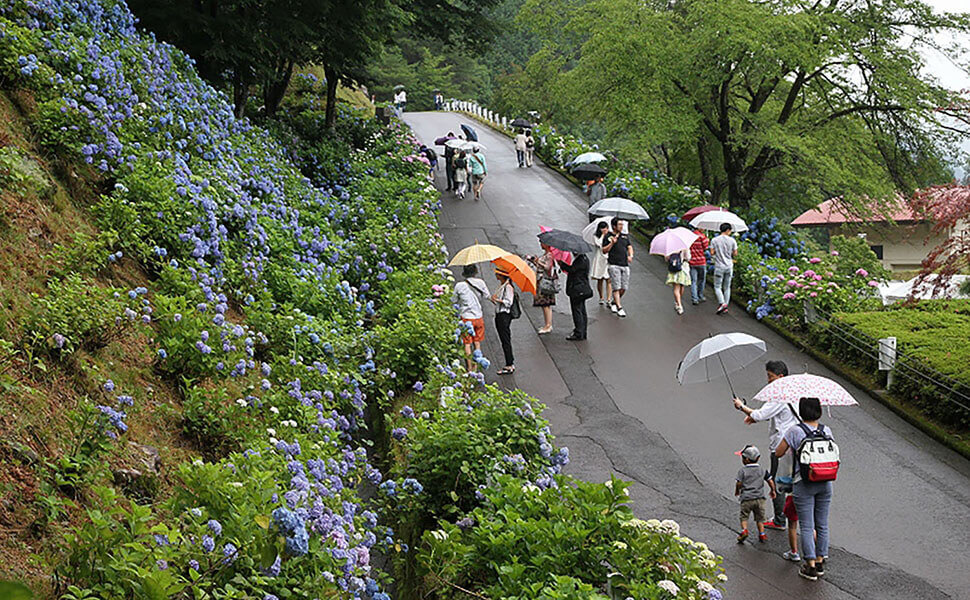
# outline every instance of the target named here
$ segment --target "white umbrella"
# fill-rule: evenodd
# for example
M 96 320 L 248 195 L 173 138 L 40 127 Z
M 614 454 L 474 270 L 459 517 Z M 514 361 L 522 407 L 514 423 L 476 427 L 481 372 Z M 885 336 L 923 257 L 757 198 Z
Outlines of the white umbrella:
M 457 138 L 452 138 L 454 139 L 447 140 L 444 145 L 448 147 L 457 148 L 461 147 L 462 145 L 466 143 L 466 140 L 461 139 Z
M 716 335 L 703 340 L 688 351 L 678 367 L 677 378 L 681 384 L 707 382 L 723 374 L 727 378 L 733 396 L 734 391 L 728 374 L 739 370 L 755 361 L 766 352 L 765 342 L 751 335 L 739 332 Z
M 587 152 L 577 156 L 567 163 L 567 166 L 573 166 L 581 164 L 593 163 L 601 161 L 607 160 L 606 156 L 597 152 Z
M 486 147 L 482 144 L 478 142 L 472 141 L 464 141 L 459 147 L 461 150 L 472 151 L 474 150 L 485 151 Z
M 823 406 L 847 406 L 856 405 L 857 402 L 846 389 L 833 380 L 819 376 L 805 373 L 803 374 L 791 375 L 779 378 L 767 385 L 754 396 L 754 400 L 765 402 L 797 403 L 801 398 L 808 397 L 818 398 Z
M 617 197 L 609 197 L 601 200 L 592 205 L 588 210 L 588 214 L 598 216 L 603 216 L 618 217 L 625 220 L 648 220 L 649 216 L 640 204 L 628 199 Z
M 721 224 L 726 223 L 731 223 L 734 232 L 742 232 L 748 230 L 748 227 L 742 218 L 729 211 L 709 211 L 700 214 L 690 221 L 690 225 L 698 228 L 713 231 L 719 231 Z
M 584 240 L 595 246 L 597 243 L 595 238 L 595 234 L 601 222 L 605 222 L 609 228 L 612 217 L 599 217 L 593 221 L 582 230 L 581 235 Z

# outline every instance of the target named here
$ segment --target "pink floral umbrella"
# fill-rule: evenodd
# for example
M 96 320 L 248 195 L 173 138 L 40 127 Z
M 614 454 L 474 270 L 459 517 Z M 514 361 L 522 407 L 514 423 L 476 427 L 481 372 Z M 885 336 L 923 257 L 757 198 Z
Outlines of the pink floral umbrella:
M 551 256 L 557 261 L 562 261 L 568 265 L 572 264 L 574 258 L 572 253 L 551 247 Z M 540 233 L 544 233 L 553 230 L 549 227 L 540 225 Z
M 769 384 L 756 394 L 753 399 L 763 402 L 797 403 L 802 397 L 811 397 L 818 398 L 823 406 L 849 406 L 858 404 L 845 388 L 833 380 L 819 376 L 805 373 L 782 377 Z

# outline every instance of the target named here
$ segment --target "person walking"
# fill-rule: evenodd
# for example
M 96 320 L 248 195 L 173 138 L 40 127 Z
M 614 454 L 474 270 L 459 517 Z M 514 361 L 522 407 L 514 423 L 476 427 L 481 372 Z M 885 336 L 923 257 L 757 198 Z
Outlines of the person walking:
M 420 148 L 421 155 L 424 155 L 428 162 L 429 166 L 429 173 L 428 177 L 431 182 L 434 182 L 438 161 L 437 152 L 432 148 L 422 144 Z
M 718 304 L 716 314 L 722 314 L 728 311 L 731 294 L 731 284 L 733 276 L 734 259 L 738 252 L 737 241 L 732 237 L 733 229 L 730 223 L 721 223 L 720 228 L 720 234 L 711 241 L 710 245 L 714 266 L 714 283 L 715 293 Z
M 458 305 L 460 319 L 470 331 L 463 336 L 463 340 L 466 357 L 466 365 L 469 371 L 475 371 L 476 363 L 472 360 L 473 346 L 476 351 L 481 351 L 481 343 L 484 339 L 484 323 L 482 307 L 480 300 L 490 297 L 489 291 L 484 281 L 478 277 L 479 273 L 477 266 L 472 264 L 464 266 L 462 272 L 463 280 L 456 284 L 453 293 L 453 302 Z
M 740 510 L 740 521 L 741 531 L 737 537 L 737 543 L 743 543 L 749 535 L 748 524 L 748 516 L 753 513 L 759 535 L 759 542 L 763 543 L 767 541 L 764 525 L 764 515 L 765 499 L 764 488 L 767 480 L 772 500 L 776 497 L 774 482 L 770 480 L 767 473 L 759 464 L 760 452 L 757 446 L 747 445 L 740 451 L 735 453 L 741 457 L 743 466 L 736 475 L 735 496 L 739 496 Z
M 683 314 L 682 297 L 685 286 L 690 286 L 692 282 L 688 261 L 689 259 L 689 250 L 685 249 L 667 257 L 668 274 L 666 280 L 666 285 L 671 285 L 673 289 L 674 305 L 675 311 L 679 314 Z
M 566 339 L 570 341 L 578 341 L 585 340 L 587 336 L 587 319 L 586 301 L 594 295 L 588 281 L 590 262 L 585 254 L 574 255 L 572 265 L 563 261 L 559 261 L 560 268 L 567 274 L 565 292 L 570 301 L 571 312 L 574 325 L 574 330 Z
M 744 422 L 750 425 L 760 422 L 769 421 L 769 449 L 771 450 L 769 472 L 771 479 L 776 481 L 776 487 L 780 493 L 773 501 L 773 519 L 765 524 L 768 528 L 781 530 L 786 528 L 785 501 L 785 492 L 792 491 L 777 481 L 779 464 L 779 457 L 774 454 L 787 430 L 798 423 L 799 417 L 793 405 L 779 402 L 769 402 L 754 410 L 748 406 L 740 398 L 734 398 L 734 407 L 745 414 Z M 789 370 L 785 362 L 778 360 L 772 360 L 765 364 L 766 377 L 768 384 L 789 374 Z
M 525 133 L 526 139 L 525 161 L 528 168 L 532 167 L 534 163 L 535 140 L 531 130 L 527 130 Z
M 519 169 L 525 167 L 525 160 L 527 148 L 527 139 L 524 133 L 520 130 L 514 137 L 514 146 Z
M 399 114 L 403 114 L 407 103 L 407 97 L 406 92 L 403 88 L 395 94 L 394 98 L 394 102 Z
M 487 166 L 484 153 L 480 149 L 476 147 L 468 158 L 468 163 L 471 170 L 471 182 L 475 201 L 480 200 L 481 196 L 481 192 L 487 175 Z
M 588 204 L 591 206 L 606 196 L 607 190 L 602 177 L 597 177 L 596 179 L 590 182 L 587 186 Z M 588 215 L 589 223 L 599 217 L 592 215 Z
M 593 253 L 593 258 L 591 262 L 591 278 L 596 281 L 599 298 L 599 304 L 604 305 L 611 304 L 612 290 L 608 272 L 608 263 L 606 254 L 600 250 L 604 244 L 604 238 L 609 230 L 609 226 L 606 221 L 601 221 L 598 226 L 594 238 L 596 249 Z
M 630 277 L 630 263 L 633 259 L 634 252 L 633 247 L 627 235 L 623 233 L 626 222 L 615 216 L 611 221 L 612 231 L 603 237 L 602 252 L 607 255 L 608 269 L 612 287 L 612 297 L 611 310 L 620 317 L 626 317 L 627 315 L 622 305 L 622 299 L 629 285 Z
M 689 260 L 691 281 L 691 300 L 693 305 L 697 305 L 702 302 L 706 301 L 705 293 L 707 270 L 707 261 L 705 253 L 708 249 L 710 243 L 705 233 L 700 228 L 695 228 L 694 232 L 699 236 L 690 247 L 690 256 Z
M 453 160 L 453 172 L 456 194 L 459 199 L 464 199 L 465 192 L 468 178 L 468 165 L 466 152 L 462 150 L 456 153 Z
M 536 331 L 540 336 L 551 332 L 553 327 L 553 319 L 552 308 L 556 302 L 556 295 L 559 291 L 558 270 L 557 263 L 552 254 L 552 248 L 546 244 L 539 243 L 544 253 L 540 256 L 527 256 L 526 260 L 530 262 L 536 271 L 537 277 L 536 285 L 537 290 L 534 296 L 533 306 L 542 308 L 544 319 L 544 326 Z
M 454 176 L 455 171 L 453 162 L 456 152 L 456 148 L 446 145 L 443 154 L 444 158 L 447 184 L 446 191 L 454 191 L 457 187 Z M 446 137 L 454 138 L 454 133 L 450 130 Z
M 515 369 L 510 327 L 512 319 L 517 317 L 513 314 L 517 307 L 517 297 L 508 273 L 500 269 L 495 269 L 495 275 L 499 283 L 499 287 L 494 295 L 489 298 L 496 306 L 495 325 L 503 350 L 505 365 L 502 369 L 498 370 L 496 374 L 503 375 L 514 373 Z
M 812 581 L 825 574 L 825 567 L 830 541 L 828 522 L 831 503 L 833 495 L 833 481 L 807 481 L 802 478 L 802 470 L 799 459 L 800 446 L 810 436 L 829 440 L 833 439 L 831 428 L 819 423 L 822 413 L 820 399 L 811 397 L 804 397 L 799 400 L 798 412 L 802 421 L 786 431 L 775 452 L 778 457 L 784 456 L 790 450 L 793 454 L 793 498 L 798 517 L 803 562 L 798 575 Z

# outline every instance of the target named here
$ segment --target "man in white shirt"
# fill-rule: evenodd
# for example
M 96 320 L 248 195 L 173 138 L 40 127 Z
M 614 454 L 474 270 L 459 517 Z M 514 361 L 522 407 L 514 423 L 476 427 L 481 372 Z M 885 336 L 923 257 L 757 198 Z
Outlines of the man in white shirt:
M 774 451 L 782 440 L 786 431 L 800 421 L 797 412 L 793 405 L 781 402 L 768 402 L 758 409 L 749 408 L 740 398 L 734 398 L 734 404 L 737 409 L 745 413 L 745 423 L 752 424 L 765 421 L 769 421 L 769 447 L 772 448 L 769 474 L 774 481 L 778 468 L 778 457 L 774 456 Z M 765 522 L 765 526 L 774 529 L 784 529 L 786 525 L 786 519 L 783 512 L 785 497 L 785 493 L 780 493 L 772 501 L 774 512 L 773 520 Z M 788 367 L 783 361 L 773 360 L 766 363 L 766 375 L 769 383 L 788 375 Z
M 713 280 L 715 292 L 718 303 L 716 314 L 722 314 L 728 311 L 731 294 L 731 285 L 733 274 L 734 260 L 738 253 L 737 241 L 733 237 L 733 227 L 728 223 L 722 223 L 720 227 L 720 235 L 716 236 L 710 243 L 710 250 L 713 258 L 714 270 L 714 276 Z
M 483 312 L 480 300 L 489 297 L 489 291 L 484 281 L 478 277 L 478 270 L 475 264 L 463 266 L 463 280 L 454 285 L 453 302 L 458 305 L 459 315 L 465 329 L 463 340 L 466 357 L 466 364 L 469 371 L 475 371 L 475 363 L 472 359 L 473 345 L 475 350 L 481 350 L 481 343 L 484 339 L 484 327 Z

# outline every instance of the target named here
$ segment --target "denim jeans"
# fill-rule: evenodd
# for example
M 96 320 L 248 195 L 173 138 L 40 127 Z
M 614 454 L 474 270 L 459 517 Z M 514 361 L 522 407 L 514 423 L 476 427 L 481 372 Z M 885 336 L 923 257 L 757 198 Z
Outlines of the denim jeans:
M 690 265 L 691 283 L 691 297 L 693 302 L 699 302 L 704 295 L 706 280 L 707 269 L 706 265 Z
M 831 481 L 823 482 L 809 482 L 799 481 L 793 485 L 793 498 L 797 513 L 801 543 L 802 555 L 804 559 L 811 560 L 828 556 L 829 546 L 829 532 L 828 523 L 829 511 L 833 494 L 833 486 Z M 817 532 L 817 541 L 814 537 Z
M 519 167 L 523 167 L 525 164 L 525 151 L 520 150 L 516 150 L 516 154 L 518 165 Z
M 716 299 L 719 305 L 726 305 L 730 303 L 731 291 L 731 283 L 733 276 L 733 268 L 714 267 L 714 286 Z

